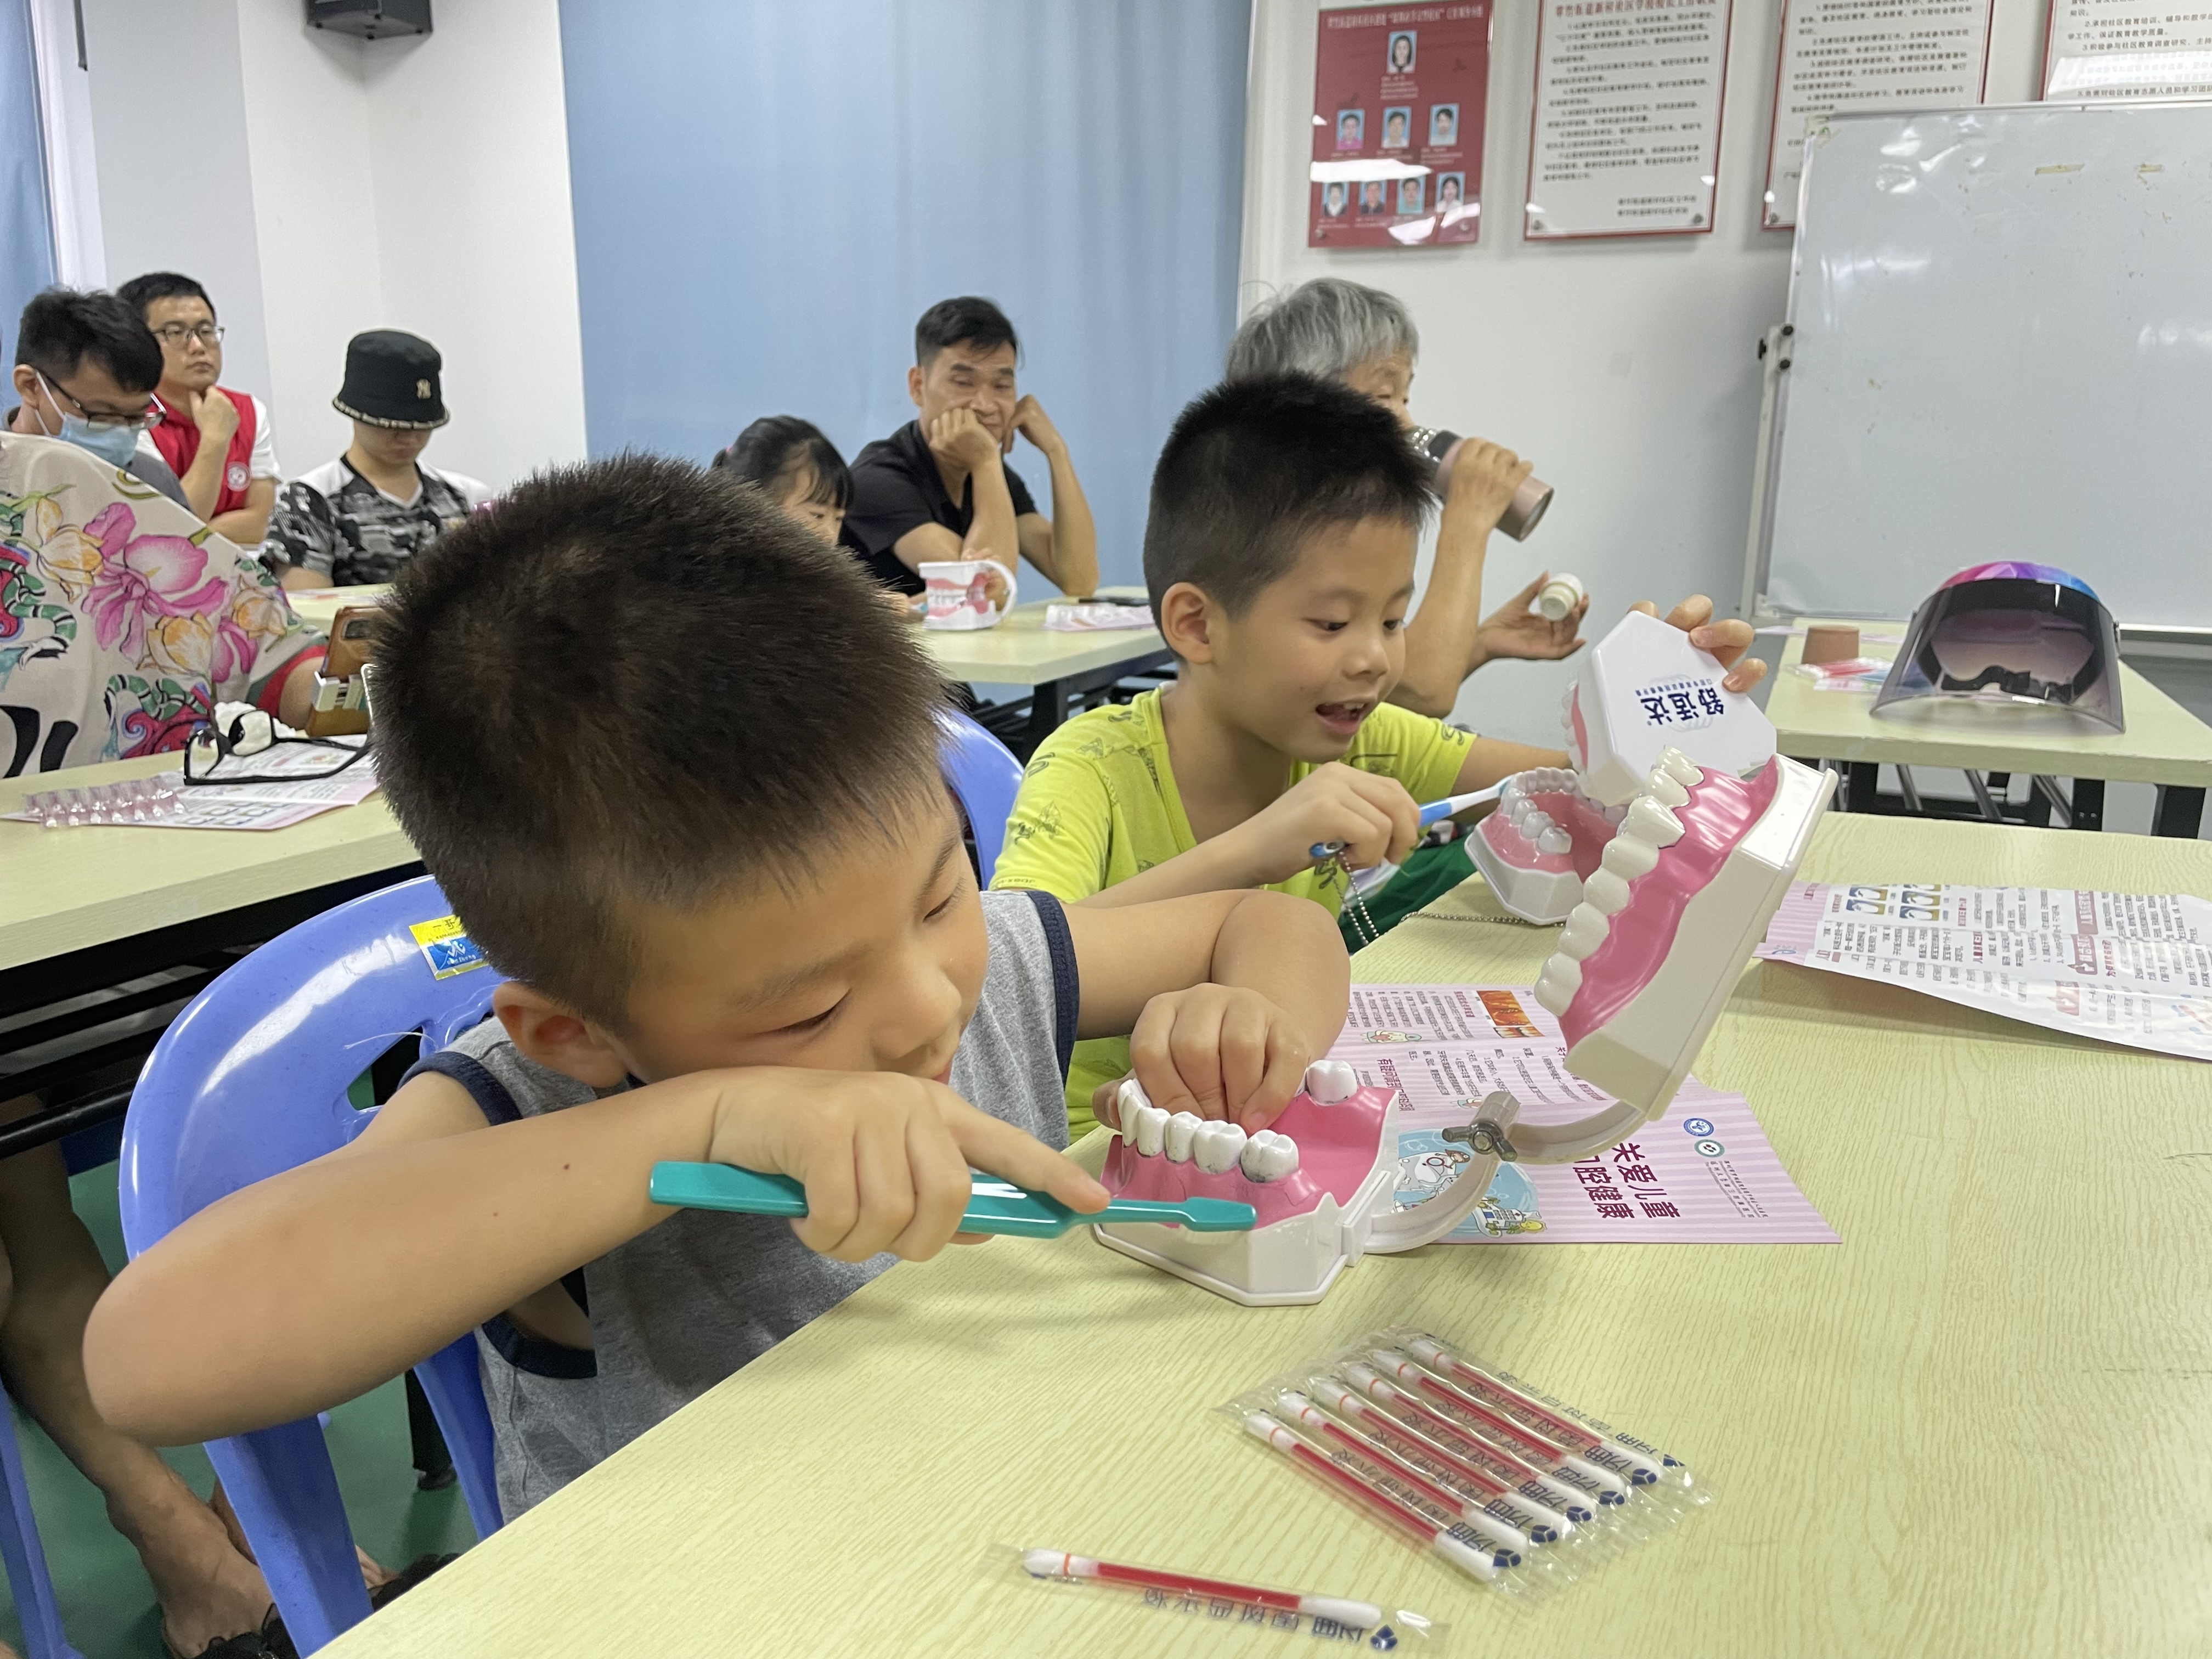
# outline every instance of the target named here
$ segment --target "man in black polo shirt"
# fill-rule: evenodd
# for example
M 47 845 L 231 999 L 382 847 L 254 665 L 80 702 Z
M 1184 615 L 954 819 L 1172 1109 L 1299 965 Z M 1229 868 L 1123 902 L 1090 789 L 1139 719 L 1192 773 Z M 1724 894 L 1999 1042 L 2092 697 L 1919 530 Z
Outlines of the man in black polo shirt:
M 922 562 L 992 556 L 1012 568 L 1024 556 L 1069 596 L 1089 596 L 1098 580 L 1094 526 L 1065 442 L 1035 398 L 1016 393 L 1017 339 L 1012 324 L 994 302 L 973 296 L 944 301 L 926 312 L 916 325 L 916 364 L 908 371 L 908 388 L 919 416 L 890 437 L 866 446 L 852 465 L 853 497 L 842 538 L 878 582 L 898 592 L 919 594 L 925 586 L 916 569 Z M 1003 461 L 1018 433 L 1045 455 L 1050 472 L 1053 517 L 1040 514 L 1022 478 Z

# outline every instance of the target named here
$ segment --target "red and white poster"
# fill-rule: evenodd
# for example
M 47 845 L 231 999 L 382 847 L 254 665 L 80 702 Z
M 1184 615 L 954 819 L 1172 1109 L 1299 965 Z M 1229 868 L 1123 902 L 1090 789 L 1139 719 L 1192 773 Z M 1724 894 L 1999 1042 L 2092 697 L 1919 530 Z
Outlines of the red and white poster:
M 1315 247 L 1407 246 L 1472 243 L 1479 240 L 1482 149 L 1492 0 L 1455 0 L 1450 3 L 1324 9 L 1318 15 L 1309 244 Z
M 1762 222 L 1765 229 L 1790 229 L 1796 222 L 1805 139 L 1809 125 L 1836 113 L 1877 110 L 1955 108 L 1983 102 L 1993 0 L 1786 0 L 1778 58 Z
M 1529 240 L 1707 233 L 1712 228 L 1731 9 L 1729 0 L 1541 0 L 1523 234 Z
M 2041 95 L 2045 100 L 2080 100 L 2146 98 L 2212 98 L 2212 8 L 2200 0 L 2050 0 Z

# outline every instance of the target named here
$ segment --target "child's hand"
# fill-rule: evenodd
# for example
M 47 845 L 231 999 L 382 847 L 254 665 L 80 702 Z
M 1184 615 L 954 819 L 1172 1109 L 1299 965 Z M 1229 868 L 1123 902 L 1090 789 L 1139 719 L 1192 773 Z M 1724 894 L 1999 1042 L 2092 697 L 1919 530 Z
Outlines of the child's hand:
M 1397 779 L 1361 772 L 1338 761 L 1319 767 L 1267 808 L 1228 834 L 1239 838 L 1249 884 L 1261 885 L 1289 879 L 1314 864 L 1313 846 L 1329 842 L 1344 842 L 1343 860 L 1348 868 L 1364 869 L 1384 861 L 1402 862 L 1420 836 L 1418 804 Z
M 1730 692 L 1746 692 L 1757 684 L 1766 673 L 1766 663 L 1757 659 L 1739 662 L 1755 637 L 1750 623 L 1738 618 L 1712 623 L 1713 602 L 1704 595 L 1692 595 L 1679 604 L 1665 618 L 1668 624 L 1686 631 L 1693 646 L 1713 655 L 1724 667 L 1735 665 L 1722 684 Z M 1655 604 L 1642 600 L 1632 608 L 1651 617 L 1659 615 Z
M 1302 1086 L 1304 1072 L 1312 1056 L 1305 1033 L 1286 1012 L 1251 989 L 1207 984 L 1154 997 L 1146 1006 L 1130 1036 L 1133 1073 L 1152 1103 L 1167 1112 L 1188 1111 L 1204 1118 L 1232 1121 L 1250 1131 L 1267 1127 Z M 1094 1111 L 1105 1121 L 1119 1125 L 1113 1101 L 1119 1082 L 1103 1085 L 1094 1096 Z
M 908 1260 L 928 1260 L 954 1237 L 971 1195 L 970 1165 L 1024 1188 L 1048 1193 L 1079 1212 L 1096 1212 L 1109 1201 L 1106 1191 L 1070 1161 L 1020 1129 L 969 1106 L 945 1085 L 895 1073 L 850 1073 L 795 1068 L 756 1068 L 722 1074 L 707 1159 L 793 1176 L 805 1186 L 810 1214 L 790 1224 L 802 1244 L 832 1259 L 857 1262 L 887 1249 Z

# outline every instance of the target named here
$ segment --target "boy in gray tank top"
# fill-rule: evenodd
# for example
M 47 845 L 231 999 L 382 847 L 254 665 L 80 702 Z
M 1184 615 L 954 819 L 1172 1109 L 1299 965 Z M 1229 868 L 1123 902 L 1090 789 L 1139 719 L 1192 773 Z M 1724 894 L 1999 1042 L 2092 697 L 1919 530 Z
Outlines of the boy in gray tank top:
M 743 485 L 676 461 L 628 455 L 532 478 L 408 563 L 380 623 L 371 683 L 380 777 L 393 808 L 500 982 L 488 1020 L 417 1066 L 351 1146 L 210 1206 L 126 1268 L 93 1317 L 86 1360 L 104 1411 L 122 1428 L 167 1443 L 291 1420 L 362 1392 L 475 1327 L 507 1515 L 547 1496 L 885 1271 L 953 1240 L 975 1169 L 1091 1212 L 1107 1195 L 1067 1158 L 1062 1077 L 1076 1038 L 1129 1033 L 1135 1073 L 1156 1103 L 1260 1127 L 1282 1109 L 1345 1018 L 1348 964 L 1328 913 L 1305 901 L 1255 890 L 1067 909 L 1045 893 L 981 894 L 939 762 L 944 691 L 915 640 L 853 565 Z M 647 1196 L 654 1163 L 719 1160 L 799 1180 L 810 1212 L 796 1222 L 665 1208 Z

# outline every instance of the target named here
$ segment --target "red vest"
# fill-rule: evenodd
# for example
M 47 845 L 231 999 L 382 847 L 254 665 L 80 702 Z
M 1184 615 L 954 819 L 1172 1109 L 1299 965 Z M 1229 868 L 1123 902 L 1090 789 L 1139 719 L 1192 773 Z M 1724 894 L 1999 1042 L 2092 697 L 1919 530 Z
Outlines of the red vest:
M 246 503 L 251 456 L 256 436 L 257 419 L 254 402 L 247 394 L 226 392 L 238 412 L 240 422 L 231 439 L 213 515 L 242 508 Z M 157 396 L 165 416 L 149 433 L 166 463 L 181 478 L 196 459 L 202 433 L 189 414 L 176 409 Z

